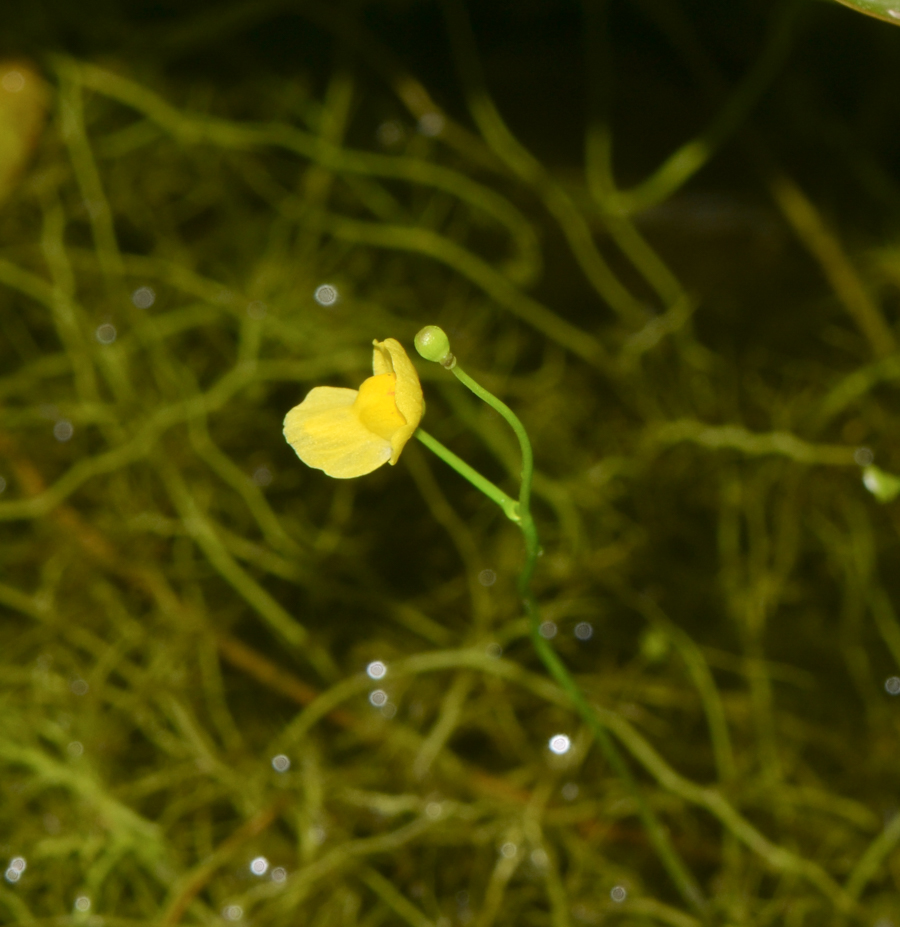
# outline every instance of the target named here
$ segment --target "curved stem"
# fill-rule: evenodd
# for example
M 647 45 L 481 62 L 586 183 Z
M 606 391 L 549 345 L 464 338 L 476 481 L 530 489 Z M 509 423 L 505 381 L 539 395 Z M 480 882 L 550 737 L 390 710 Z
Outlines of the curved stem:
M 624 758 L 597 713 L 591 706 L 561 659 L 540 632 L 541 621 L 539 607 L 530 585 L 541 550 L 536 526 L 530 511 L 530 495 L 533 476 L 533 452 L 529 438 L 520 420 L 508 406 L 474 380 L 457 365 L 454 357 L 452 366 L 446 365 L 460 382 L 502 416 L 513 430 L 519 442 L 522 459 L 521 486 L 517 505 L 504 493 L 427 434 L 417 431 L 420 440 L 502 507 L 509 517 L 518 523 L 525 541 L 526 557 L 517 584 L 529 621 L 531 638 L 536 652 L 550 675 L 568 695 L 575 710 L 591 731 L 605 759 L 633 796 L 642 822 L 661 862 L 684 900 L 703 917 L 707 911 L 707 903 L 695 879 L 676 851 L 665 828 L 648 803 Z M 511 516 L 507 507 L 510 502 L 515 506 L 516 517 Z
M 415 437 L 426 447 L 434 453 L 489 498 L 500 506 L 509 519 L 517 523 L 521 520 L 519 514 L 519 504 L 494 484 L 488 480 L 431 435 L 419 427 L 415 433 Z

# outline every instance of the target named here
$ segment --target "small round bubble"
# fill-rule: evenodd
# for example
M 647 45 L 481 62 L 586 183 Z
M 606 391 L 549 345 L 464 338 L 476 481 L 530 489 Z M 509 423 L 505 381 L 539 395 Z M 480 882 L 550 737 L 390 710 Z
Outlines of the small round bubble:
M 117 335 L 116 327 L 109 323 L 103 323 L 96 329 L 95 334 L 96 340 L 100 343 L 105 345 L 113 343 L 116 339 Z
M 82 756 L 84 752 L 84 748 L 82 742 L 74 741 L 67 744 L 67 752 L 71 757 L 76 758 Z
M 91 901 L 89 897 L 85 896 L 78 896 L 74 903 L 74 907 L 77 912 L 85 913 L 91 909 Z
M 893 696 L 900 695 L 900 677 L 896 676 L 890 676 L 885 682 L 884 686 L 887 693 Z
M 379 689 L 374 689 L 369 696 L 369 702 L 376 707 L 382 707 L 387 703 L 388 699 L 387 693 L 383 690 Z
M 500 848 L 501 855 L 505 858 L 510 859 L 515 857 L 518 849 L 516 844 L 512 842 L 505 842 Z
M 382 661 L 372 661 L 366 668 L 366 672 L 369 677 L 374 680 L 383 678 L 387 672 L 387 667 Z
M 543 621 L 539 627 L 539 632 L 542 637 L 546 639 L 551 639 L 555 637 L 558 629 L 556 624 L 551 621 Z
M 571 747 L 571 740 L 566 734 L 556 734 L 551 737 L 549 741 L 549 748 L 555 755 L 562 755 L 568 752 Z
M 232 922 L 241 920 L 243 916 L 243 909 L 238 905 L 229 905 L 222 909 L 222 915 L 224 919 Z
M 622 885 L 617 885 L 612 888 L 610 892 L 610 896 L 613 901 L 617 903 L 623 902 L 627 897 L 627 891 Z
M 9 883 L 13 884 L 19 881 L 21 877 L 21 872 L 14 869 L 10 865 L 5 872 L 5 878 Z
M 578 796 L 579 792 L 579 788 L 577 784 L 573 782 L 569 782 L 562 786 L 561 791 L 563 798 L 567 801 L 574 801 Z
M 327 284 L 323 284 L 316 289 L 314 295 L 315 300 L 322 306 L 332 306 L 338 301 L 339 295 L 337 290 L 333 285 Z
M 854 460 L 859 466 L 864 467 L 870 466 L 874 460 L 874 454 L 870 448 L 862 446 L 858 448 L 854 451 Z
M 24 857 L 18 856 L 11 859 L 9 864 L 9 868 L 19 873 L 23 873 L 28 866 Z
M 274 770 L 280 773 L 286 772 L 291 767 L 291 761 L 285 754 L 280 754 L 273 757 L 271 761 L 271 764 Z
M 574 633 L 576 638 L 582 641 L 588 641 L 593 635 L 593 626 L 587 622 L 580 622 L 575 626 Z
M 490 587 L 496 582 L 497 576 L 496 572 L 490 569 L 484 569 L 478 575 L 478 580 L 480 584 L 486 587 Z
M 265 875 L 269 867 L 269 861 L 263 856 L 258 856 L 250 862 L 249 867 L 252 874 L 259 877 Z
M 495 658 L 499 658 L 503 652 L 502 646 L 496 642 L 492 642 L 486 646 L 485 650 L 488 656 Z
M 77 678 L 70 681 L 70 691 L 74 694 L 80 696 L 87 694 L 89 690 L 89 684 L 84 679 Z
M 273 882 L 280 883 L 284 882 L 287 877 L 286 869 L 282 867 L 274 867 L 271 872 L 271 878 Z
M 66 442 L 70 440 L 74 433 L 74 427 L 71 422 L 65 419 L 61 419 L 54 424 L 53 430 L 53 434 L 57 441 L 62 442 Z
M 6 91 L 12 93 L 20 92 L 25 87 L 25 77 L 19 70 L 10 70 L 4 74 L 0 81 L 0 86 Z
M 154 290 L 147 286 L 141 286 L 132 293 L 131 298 L 133 304 L 136 308 L 143 309 L 149 308 L 154 304 L 156 297 Z
M 385 147 L 392 147 L 398 144 L 403 140 L 404 132 L 403 126 L 398 122 L 394 120 L 390 120 L 380 124 L 376 131 L 376 138 L 379 144 Z
M 272 482 L 273 477 L 270 469 L 264 465 L 256 468 L 251 477 L 251 481 L 256 485 L 262 488 L 269 486 Z
M 439 113 L 434 112 L 425 114 L 418 120 L 418 131 L 423 135 L 430 137 L 435 137 L 441 133 L 445 125 L 445 118 Z
M 541 848 L 536 848 L 531 853 L 529 858 L 532 864 L 536 867 L 540 869 L 546 868 L 549 862 L 549 857 L 545 850 Z
M 432 820 L 436 820 L 440 818 L 443 812 L 443 808 L 440 802 L 433 801 L 427 803 L 425 809 L 425 813 L 428 818 Z

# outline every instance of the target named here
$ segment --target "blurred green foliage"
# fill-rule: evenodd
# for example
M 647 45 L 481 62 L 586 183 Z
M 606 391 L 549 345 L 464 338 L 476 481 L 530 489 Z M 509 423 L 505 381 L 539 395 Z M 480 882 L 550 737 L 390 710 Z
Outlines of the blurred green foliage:
M 825 4 L 733 5 L 728 23 L 711 7 L 674 0 L 476 5 L 376 3 L 256 2 L 195 9 L 97 4 L 91 32 L 70 6 L 22 15 L 16 59 L 30 52 L 53 90 L 48 124 L 0 211 L 0 863 L 0 922 L 16 924 L 497 925 L 741 925 L 900 924 L 898 509 L 889 492 L 872 493 L 896 479 L 900 182 L 895 171 L 899 32 Z M 405 341 L 428 322 L 444 326 L 462 363 L 521 414 L 536 448 L 535 510 L 545 548 L 535 582 L 548 636 L 600 714 L 705 897 L 706 916 L 687 909 L 657 860 L 631 799 L 532 652 L 514 581 L 523 555 L 516 528 L 455 474 L 411 444 L 397 465 L 356 481 L 334 481 L 301 465 L 281 437 L 281 418 L 314 384 L 357 385 L 377 336 Z M 518 455 L 501 422 L 434 365 L 421 364 L 429 431 L 509 489 Z M 547 743 L 560 732 L 573 746 L 557 757 Z

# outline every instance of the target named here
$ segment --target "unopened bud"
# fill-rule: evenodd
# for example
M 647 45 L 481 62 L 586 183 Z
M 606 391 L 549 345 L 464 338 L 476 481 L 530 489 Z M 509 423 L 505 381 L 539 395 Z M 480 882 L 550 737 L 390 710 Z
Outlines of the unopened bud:
M 424 359 L 441 364 L 446 367 L 454 367 L 455 359 L 450 350 L 449 340 L 446 334 L 439 326 L 429 325 L 420 330 L 415 337 L 415 345 L 418 352 Z

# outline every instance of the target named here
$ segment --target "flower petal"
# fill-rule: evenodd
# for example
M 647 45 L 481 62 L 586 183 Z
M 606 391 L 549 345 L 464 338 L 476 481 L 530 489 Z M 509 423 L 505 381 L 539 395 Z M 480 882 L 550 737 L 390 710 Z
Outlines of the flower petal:
M 392 453 L 392 444 L 365 426 L 353 406 L 359 394 L 357 390 L 329 387 L 315 387 L 306 397 L 303 402 L 289 411 L 284 419 L 284 435 L 302 461 L 309 466 L 320 469 L 333 478 L 352 478 L 369 473 L 389 460 Z
M 395 396 L 396 406 L 406 421 L 405 425 L 397 430 L 390 439 L 392 450 L 390 464 L 395 464 L 403 448 L 418 426 L 424 412 L 424 400 L 417 372 L 401 344 L 396 339 L 388 338 L 382 342 L 374 341 L 373 370 L 376 375 L 394 372 L 396 377 Z
M 353 407 L 363 424 L 371 431 L 383 439 L 390 441 L 396 432 L 407 424 L 406 419 L 399 411 L 395 399 L 396 376 L 392 373 L 386 373 L 368 378 L 361 386 Z

